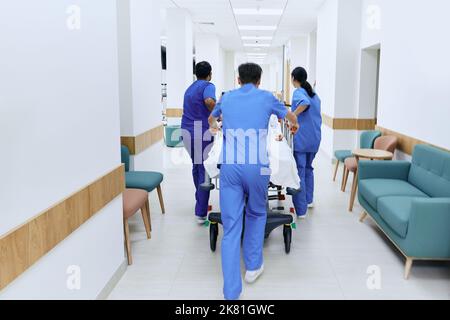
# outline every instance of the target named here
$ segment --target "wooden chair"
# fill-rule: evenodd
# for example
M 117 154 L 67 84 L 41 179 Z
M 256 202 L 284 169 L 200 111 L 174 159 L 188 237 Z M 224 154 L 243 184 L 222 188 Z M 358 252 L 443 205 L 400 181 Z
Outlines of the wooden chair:
M 121 146 L 121 157 L 122 161 L 125 165 L 125 176 L 126 188 L 135 189 L 141 189 L 146 191 L 150 193 L 151 192 L 156 189 L 157 191 L 161 209 L 162 213 L 165 214 L 165 210 L 162 192 L 161 185 L 163 181 L 164 177 L 162 173 L 158 172 L 148 171 L 130 171 L 130 154 L 129 149 L 125 146 Z
M 353 210 L 354 203 L 356 196 L 356 189 L 355 187 L 358 182 L 357 179 L 357 175 L 358 163 L 357 158 L 353 157 L 345 160 L 345 167 L 344 171 L 345 173 L 342 186 L 342 191 L 345 191 L 346 186 L 348 179 L 349 173 L 352 172 L 354 176 L 352 187 L 352 193 L 350 198 L 349 211 Z M 383 136 L 376 139 L 374 145 L 374 149 L 379 150 L 388 151 L 393 154 L 396 149 L 398 141 L 397 137 L 393 136 Z
M 123 219 L 124 227 L 125 243 L 128 261 L 128 264 L 131 265 L 132 263 L 131 247 L 129 230 L 128 219 L 134 215 L 137 211 L 141 210 L 142 215 L 148 239 L 152 238 L 151 237 L 151 222 L 149 205 L 148 198 L 148 192 L 144 190 L 138 189 L 125 189 L 123 196 Z

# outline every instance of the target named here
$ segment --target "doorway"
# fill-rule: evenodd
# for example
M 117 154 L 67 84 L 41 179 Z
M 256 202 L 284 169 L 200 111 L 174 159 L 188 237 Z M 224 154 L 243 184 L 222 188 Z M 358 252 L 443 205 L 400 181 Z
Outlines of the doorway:
M 375 119 L 375 123 L 378 116 L 378 105 L 380 82 L 381 45 L 376 45 L 371 47 L 363 49 L 361 55 L 361 68 L 360 81 L 359 102 L 358 119 Z

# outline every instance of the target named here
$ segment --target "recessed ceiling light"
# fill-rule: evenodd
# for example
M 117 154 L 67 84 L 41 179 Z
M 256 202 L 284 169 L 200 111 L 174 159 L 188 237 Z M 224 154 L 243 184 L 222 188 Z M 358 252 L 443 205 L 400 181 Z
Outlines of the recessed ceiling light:
M 238 27 L 240 28 L 238 29 L 245 31 L 275 31 L 277 28 L 277 26 L 262 26 L 264 25 L 258 26 L 246 25 L 242 25 Z
M 244 47 L 270 47 L 270 44 L 266 44 L 254 43 L 244 43 Z
M 242 39 L 245 40 L 271 40 L 274 38 L 270 36 L 243 36 Z
M 282 15 L 283 11 L 282 9 L 270 9 L 252 8 L 242 8 L 238 9 L 234 9 L 235 16 L 236 15 L 258 15 L 273 16 L 277 16 Z

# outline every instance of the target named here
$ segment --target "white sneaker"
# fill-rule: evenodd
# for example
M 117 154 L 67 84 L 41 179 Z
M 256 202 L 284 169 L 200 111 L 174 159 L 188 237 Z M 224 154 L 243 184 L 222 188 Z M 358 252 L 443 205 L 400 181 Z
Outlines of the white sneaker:
M 255 271 L 247 271 L 245 275 L 245 281 L 250 284 L 255 282 L 262 274 L 264 270 L 264 265 L 262 265 L 260 269 Z
M 308 204 L 308 208 L 310 209 L 314 208 L 314 202 L 310 204 Z
M 196 220 L 199 225 L 202 225 L 206 222 L 207 218 L 205 217 L 196 217 Z
M 305 220 L 307 218 L 307 214 L 301 216 L 297 216 L 297 220 Z

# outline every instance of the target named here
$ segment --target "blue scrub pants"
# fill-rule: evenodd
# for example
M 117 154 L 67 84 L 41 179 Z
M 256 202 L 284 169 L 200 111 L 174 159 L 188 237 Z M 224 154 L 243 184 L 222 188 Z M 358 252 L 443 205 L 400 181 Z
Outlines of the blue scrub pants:
M 316 155 L 315 153 L 294 152 L 294 156 L 296 161 L 297 166 L 298 174 L 301 180 L 301 191 L 293 196 L 293 201 L 297 216 L 304 216 L 307 212 L 307 206 L 313 202 L 314 192 L 314 169 L 312 165 Z
M 212 146 L 212 141 L 195 140 L 193 137 L 193 134 L 187 134 L 183 133 L 183 138 L 184 146 L 188 152 L 192 160 L 193 167 L 192 170 L 193 181 L 196 189 L 195 196 L 196 201 L 195 210 L 195 215 L 198 217 L 207 217 L 209 202 L 210 195 L 210 191 L 201 190 L 200 185 L 204 183 L 205 177 L 205 169 L 203 165 L 203 162 L 209 151 Z
M 270 177 L 261 175 L 262 166 L 256 165 L 243 165 L 225 164 L 221 166 L 220 184 L 220 192 L 221 214 L 223 224 L 224 236 L 222 242 L 222 265 L 224 281 L 224 297 L 228 300 L 235 300 L 239 298 L 242 290 L 242 282 L 240 264 L 241 249 L 240 251 L 243 224 L 244 205 L 245 207 L 245 228 L 243 242 L 243 252 L 245 265 L 247 271 L 254 271 L 260 269 L 263 263 L 263 248 L 265 228 L 267 217 L 267 191 Z M 244 203 L 247 198 L 247 204 Z

